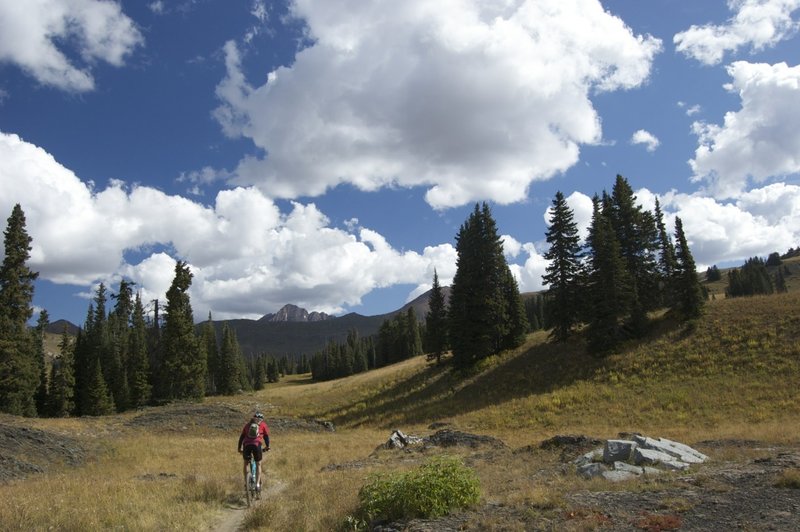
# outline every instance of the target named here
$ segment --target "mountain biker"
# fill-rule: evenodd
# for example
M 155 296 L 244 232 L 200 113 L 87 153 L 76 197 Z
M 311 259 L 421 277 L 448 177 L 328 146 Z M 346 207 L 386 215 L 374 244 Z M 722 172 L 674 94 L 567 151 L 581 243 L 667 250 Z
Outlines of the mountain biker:
M 243 453 L 244 465 L 243 469 L 245 484 L 247 486 L 248 467 L 251 455 L 254 457 L 257 464 L 257 489 L 261 490 L 261 461 L 263 457 L 262 444 L 264 445 L 264 451 L 269 451 L 269 429 L 261 412 L 256 412 L 248 422 L 244 426 L 240 435 L 236 452 Z M 251 425 L 253 425 L 253 429 L 251 432 Z

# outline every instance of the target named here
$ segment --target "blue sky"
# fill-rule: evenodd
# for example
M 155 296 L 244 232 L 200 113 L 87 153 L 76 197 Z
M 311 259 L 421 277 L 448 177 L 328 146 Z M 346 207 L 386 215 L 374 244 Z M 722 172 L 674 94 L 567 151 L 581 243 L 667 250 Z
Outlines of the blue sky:
M 108 1 L 104 0 L 0 0 L 0 214 L 6 219 L 15 203 L 22 204 L 33 243 L 30 266 L 40 274 L 33 303 L 56 318 L 82 323 L 93 291 L 100 281 L 114 289 L 122 277 L 135 281 L 145 300 L 163 299 L 178 259 L 188 261 L 195 276 L 191 294 L 196 319 L 257 318 L 288 303 L 334 314 L 356 311 L 367 316 L 392 311 L 429 288 L 435 268 L 446 285 L 455 273 L 454 236 L 477 200 L 491 203 L 508 259 L 522 291 L 541 290 L 547 209 L 558 189 L 566 195 L 583 229 L 589 222 L 592 195 L 610 188 L 617 173 L 626 176 L 646 209 L 659 197 L 669 226 L 680 216 L 699 267 L 727 265 L 800 245 L 800 0 L 527 0 L 404 0 L 297 0 L 286 2 L 255 0 Z

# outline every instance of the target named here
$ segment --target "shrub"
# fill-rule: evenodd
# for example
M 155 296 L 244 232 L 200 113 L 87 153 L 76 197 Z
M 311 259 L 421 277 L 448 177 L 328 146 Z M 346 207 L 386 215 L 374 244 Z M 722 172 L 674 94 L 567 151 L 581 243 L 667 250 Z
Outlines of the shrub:
M 379 520 L 394 520 L 419 517 L 428 518 L 445 516 L 451 509 L 468 507 L 478 501 L 480 493 L 479 483 L 475 472 L 467 467 L 457 457 L 439 456 L 431 459 L 417 469 L 405 472 L 386 474 L 378 474 L 370 477 L 359 493 L 361 515 L 368 521 Z

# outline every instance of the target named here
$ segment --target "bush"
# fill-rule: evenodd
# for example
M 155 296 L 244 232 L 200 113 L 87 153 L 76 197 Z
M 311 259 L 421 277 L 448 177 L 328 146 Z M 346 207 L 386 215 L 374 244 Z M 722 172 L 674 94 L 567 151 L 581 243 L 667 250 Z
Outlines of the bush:
M 366 521 L 408 519 L 417 517 L 430 518 L 441 517 L 453 509 L 466 507 L 476 503 L 480 494 L 479 483 L 475 472 L 467 467 L 457 457 L 442 456 L 431 459 L 417 469 L 406 472 L 373 475 L 359 492 L 361 514 Z

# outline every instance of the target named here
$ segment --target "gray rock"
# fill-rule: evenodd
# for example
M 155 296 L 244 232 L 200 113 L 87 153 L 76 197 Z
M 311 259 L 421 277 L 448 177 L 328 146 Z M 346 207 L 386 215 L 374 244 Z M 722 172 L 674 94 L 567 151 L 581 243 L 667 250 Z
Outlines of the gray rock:
M 657 440 L 646 437 L 636 436 L 635 441 L 642 448 L 658 451 L 672 456 L 673 458 L 685 463 L 701 463 L 707 460 L 707 456 L 697 451 L 686 445 L 663 438 Z
M 598 462 L 602 460 L 603 456 L 603 449 L 599 448 L 584 454 L 573 461 L 573 463 L 579 467 L 593 462 Z
M 671 470 L 684 470 L 688 468 L 689 464 L 678 460 L 672 455 L 656 450 L 641 448 L 641 447 L 634 450 L 634 461 L 636 465 L 658 465 Z
M 581 466 L 577 468 L 577 473 L 584 478 L 588 479 L 593 478 L 600 476 L 609 471 L 608 467 L 601 463 L 593 462 Z
M 420 444 L 423 440 L 419 437 L 407 435 L 399 430 L 394 430 L 384 446 L 388 449 L 402 449 L 412 445 Z
M 601 473 L 601 476 L 605 479 L 613 482 L 617 482 L 629 480 L 633 479 L 638 478 L 637 474 L 629 471 L 619 470 L 614 470 L 612 471 L 606 471 Z
M 623 471 L 631 473 L 635 475 L 640 475 L 644 473 L 643 467 L 629 464 L 626 462 L 615 461 L 613 465 L 614 471 Z
M 603 450 L 603 462 L 610 464 L 618 461 L 625 462 L 629 461 L 631 459 L 633 452 L 637 445 L 636 442 L 627 440 L 607 440 Z

